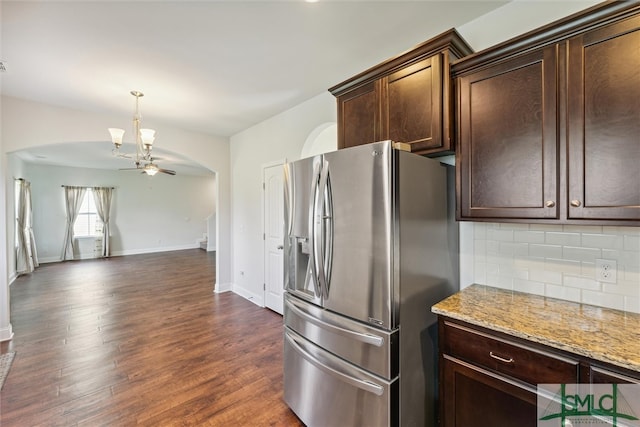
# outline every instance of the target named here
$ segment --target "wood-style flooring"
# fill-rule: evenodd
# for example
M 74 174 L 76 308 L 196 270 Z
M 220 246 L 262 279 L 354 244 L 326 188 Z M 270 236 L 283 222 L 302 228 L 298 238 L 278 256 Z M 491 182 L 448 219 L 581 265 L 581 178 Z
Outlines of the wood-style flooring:
M 0 352 L 15 351 L 16 357 L 0 395 L 0 426 L 287 426 L 302 425 L 282 400 L 282 316 L 262 308 L 233 293 L 214 294 L 215 256 L 199 249 L 190 250 L 43 265 L 30 275 L 20 277 L 11 285 L 11 321 L 15 335 L 13 340 L 0 344 Z

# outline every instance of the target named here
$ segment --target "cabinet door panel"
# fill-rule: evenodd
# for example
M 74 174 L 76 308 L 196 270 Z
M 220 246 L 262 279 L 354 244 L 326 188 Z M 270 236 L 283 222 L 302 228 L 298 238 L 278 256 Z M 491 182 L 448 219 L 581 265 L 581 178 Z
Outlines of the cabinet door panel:
M 569 101 L 569 137 L 568 141 L 569 163 L 569 218 L 640 220 L 640 17 L 636 17 L 583 35 L 569 41 L 568 97 Z
M 461 361 L 445 356 L 443 362 L 445 389 L 443 400 L 442 426 L 447 427 L 505 427 L 509 426 L 532 427 L 537 426 L 537 397 L 535 388 L 506 381 L 497 375 Z
M 460 192 L 459 204 L 461 218 L 540 218 L 553 219 L 558 217 L 557 191 L 558 169 L 556 106 L 557 83 L 556 72 L 556 47 L 549 47 L 460 78 L 458 82 L 460 107 L 459 112 L 459 127 L 460 139 L 458 184 Z
M 442 55 L 438 55 L 419 62 L 388 76 L 386 96 L 388 139 L 399 142 L 411 143 L 413 152 L 443 147 L 442 128 Z
M 337 98 L 339 120 L 343 125 L 339 127 L 338 142 L 338 148 L 345 148 L 364 144 L 374 142 L 380 139 L 381 130 L 380 127 L 379 97 L 377 87 L 380 82 L 373 82 L 358 89 L 341 96 Z

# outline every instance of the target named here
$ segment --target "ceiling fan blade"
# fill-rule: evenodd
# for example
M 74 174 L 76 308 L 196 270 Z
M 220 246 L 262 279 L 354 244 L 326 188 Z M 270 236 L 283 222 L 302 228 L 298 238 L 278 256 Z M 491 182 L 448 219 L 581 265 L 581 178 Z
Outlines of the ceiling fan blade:
M 158 172 L 160 172 L 171 175 L 176 175 L 176 172 L 172 170 L 164 169 L 160 168 L 159 167 Z
M 121 168 L 117 170 L 123 171 L 134 170 L 140 170 L 140 168 Z

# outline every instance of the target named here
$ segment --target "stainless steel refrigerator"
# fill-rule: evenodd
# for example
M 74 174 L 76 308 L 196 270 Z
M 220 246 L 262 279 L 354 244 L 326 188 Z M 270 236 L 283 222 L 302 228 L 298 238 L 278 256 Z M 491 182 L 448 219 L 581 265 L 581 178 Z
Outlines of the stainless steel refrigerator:
M 391 140 L 341 150 L 285 164 L 285 218 L 284 371 L 284 399 L 305 424 L 312 427 L 357 426 L 435 426 L 437 389 L 437 327 L 430 306 L 458 290 L 458 229 L 454 216 L 452 168 L 435 160 L 394 149 Z

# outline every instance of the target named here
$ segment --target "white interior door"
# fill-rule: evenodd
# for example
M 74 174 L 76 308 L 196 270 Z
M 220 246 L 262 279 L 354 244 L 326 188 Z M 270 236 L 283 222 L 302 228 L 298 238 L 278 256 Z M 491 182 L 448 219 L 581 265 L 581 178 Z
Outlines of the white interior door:
M 283 263 L 284 249 L 283 251 L 284 237 L 284 185 L 283 162 L 271 164 L 263 168 L 264 195 L 263 200 L 264 224 L 264 294 L 265 306 L 281 314 L 283 313 L 283 286 L 284 280 Z

